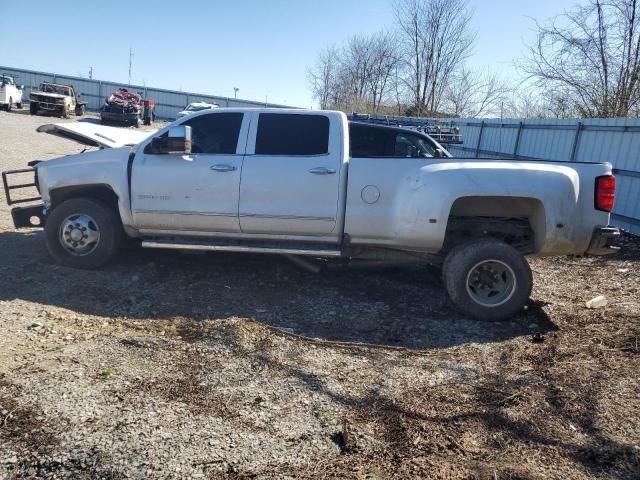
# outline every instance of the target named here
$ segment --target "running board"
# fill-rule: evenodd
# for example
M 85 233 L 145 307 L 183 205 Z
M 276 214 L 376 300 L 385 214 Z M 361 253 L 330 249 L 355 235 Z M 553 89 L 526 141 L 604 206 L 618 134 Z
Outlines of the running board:
M 208 251 L 234 252 L 279 254 L 290 255 L 298 255 L 328 257 L 341 257 L 341 251 L 336 249 L 310 248 L 288 248 L 264 246 L 254 246 L 234 244 L 221 244 L 198 242 L 177 242 L 157 240 L 142 240 L 142 247 L 146 248 Z

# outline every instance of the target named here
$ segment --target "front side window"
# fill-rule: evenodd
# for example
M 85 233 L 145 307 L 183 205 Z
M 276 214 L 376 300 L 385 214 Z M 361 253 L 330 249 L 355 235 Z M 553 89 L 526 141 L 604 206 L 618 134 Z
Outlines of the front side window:
M 229 113 L 220 113 L 197 116 L 181 123 L 192 127 L 192 153 L 196 154 L 200 153 L 211 154 L 235 154 L 237 149 L 238 141 L 243 117 L 242 113 L 231 112 Z
M 286 114 L 274 113 L 261 113 L 259 117 L 255 153 L 259 155 L 279 155 L 283 156 L 290 155 L 320 155 L 328 153 L 329 139 L 329 119 L 323 115 Z

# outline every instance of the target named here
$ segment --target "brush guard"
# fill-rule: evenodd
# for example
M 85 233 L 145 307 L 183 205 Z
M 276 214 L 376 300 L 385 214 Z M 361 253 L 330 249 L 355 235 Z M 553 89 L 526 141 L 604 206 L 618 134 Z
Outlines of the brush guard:
M 40 196 L 24 198 L 12 198 L 12 191 L 28 189 L 29 188 L 34 188 L 38 189 L 37 178 L 37 170 L 34 168 L 28 168 L 24 169 L 10 170 L 2 173 L 2 177 L 5 195 L 8 206 L 21 203 L 26 203 L 40 200 Z M 20 183 L 10 184 L 10 177 L 19 175 L 23 176 L 28 173 L 33 173 L 33 181 L 30 183 Z
M 38 189 L 37 172 L 36 168 L 27 168 L 7 171 L 2 173 L 2 178 L 6 200 L 9 206 L 17 204 L 28 203 L 42 200 L 40 196 L 35 197 L 17 198 L 13 197 L 11 192 L 34 188 Z M 43 227 L 46 219 L 46 214 L 43 203 L 33 205 L 17 207 L 10 210 L 15 228 L 26 228 Z M 33 173 L 33 180 L 29 183 L 10 183 L 10 178 L 23 177 L 28 173 Z M 24 182 L 24 180 L 18 180 L 18 182 Z

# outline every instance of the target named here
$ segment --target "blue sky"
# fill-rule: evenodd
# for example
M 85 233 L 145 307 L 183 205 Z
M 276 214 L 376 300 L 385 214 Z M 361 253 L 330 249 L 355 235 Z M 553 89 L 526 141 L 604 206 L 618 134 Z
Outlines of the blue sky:
M 33 0 L 27 3 L 8 0 L 0 0 L 0 29 L 4 40 L 0 49 L 0 65 L 86 76 L 93 65 L 94 78 L 127 82 L 129 46 L 134 50 L 132 83 L 233 97 L 233 87 L 239 87 L 238 97 L 263 101 L 306 107 L 313 105 L 306 78 L 306 68 L 314 62 L 317 52 L 327 45 L 340 44 L 356 33 L 369 33 L 394 27 L 391 0 L 217 0 L 149 1 Z M 469 0 L 475 11 L 473 23 L 477 33 L 475 53 L 470 62 L 472 66 L 492 68 L 507 77 L 515 77 L 512 61 L 523 52 L 523 43 L 534 38 L 532 17 L 541 20 L 551 17 L 572 6 L 575 0 Z M 71 13 L 66 26 L 61 25 L 63 11 Z

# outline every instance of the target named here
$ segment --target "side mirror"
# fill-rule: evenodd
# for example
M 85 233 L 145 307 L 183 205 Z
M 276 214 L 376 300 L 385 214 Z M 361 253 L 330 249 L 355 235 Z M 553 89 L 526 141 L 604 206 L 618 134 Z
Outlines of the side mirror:
M 150 153 L 157 154 L 191 154 L 191 127 L 183 125 L 171 126 L 166 137 L 154 137 L 151 142 L 150 147 Z
M 24 90 L 25 86 L 24 85 L 20 85 L 19 88 L 20 90 Z

